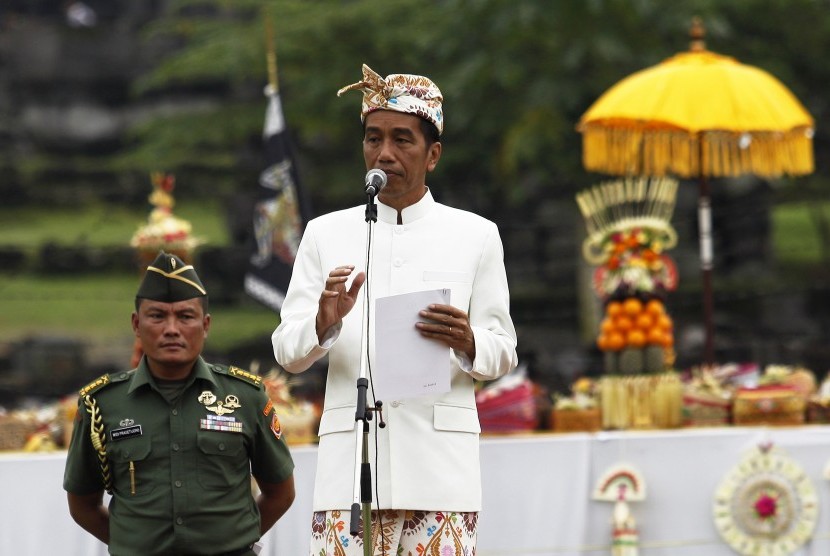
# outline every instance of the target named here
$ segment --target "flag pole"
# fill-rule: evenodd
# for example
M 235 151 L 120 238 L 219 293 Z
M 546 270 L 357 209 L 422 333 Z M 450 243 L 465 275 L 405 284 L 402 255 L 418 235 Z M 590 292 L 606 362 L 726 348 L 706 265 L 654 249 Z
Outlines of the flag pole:
M 279 92 L 279 87 L 277 73 L 277 60 L 275 42 L 275 35 L 272 20 L 270 16 L 270 11 L 267 5 L 263 8 L 264 14 L 264 18 L 266 38 L 266 60 L 268 76 L 268 83 L 270 90 L 274 93 Z

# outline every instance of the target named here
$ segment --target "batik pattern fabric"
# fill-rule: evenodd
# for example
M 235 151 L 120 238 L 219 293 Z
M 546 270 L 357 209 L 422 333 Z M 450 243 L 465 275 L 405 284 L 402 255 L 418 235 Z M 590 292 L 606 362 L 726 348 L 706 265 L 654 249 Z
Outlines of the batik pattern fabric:
M 439 136 L 443 132 L 444 122 L 442 106 L 443 97 L 439 88 L 428 78 L 420 75 L 402 74 L 390 74 L 385 79 L 363 63 L 362 70 L 364 80 L 341 88 L 338 92 L 338 96 L 352 90 L 363 91 L 363 97 L 361 115 L 361 122 L 365 119 L 366 115 L 375 110 L 391 110 L 416 115 L 434 124 L 438 130 Z
M 441 512 L 401 510 L 371 511 L 372 556 L 474 556 L 476 551 L 478 512 Z M 362 519 L 356 537 L 350 534 L 349 511 L 331 510 L 315 512 L 312 519 L 312 529 L 310 549 L 310 556 L 364 556 L 364 535 Z

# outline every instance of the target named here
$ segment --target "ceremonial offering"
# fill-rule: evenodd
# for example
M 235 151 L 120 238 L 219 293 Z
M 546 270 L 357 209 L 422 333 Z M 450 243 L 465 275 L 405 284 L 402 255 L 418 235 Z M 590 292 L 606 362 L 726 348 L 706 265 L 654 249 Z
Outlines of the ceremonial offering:
M 807 420 L 811 423 L 819 423 L 823 424 L 830 423 L 830 374 L 828 374 L 822 382 L 816 392 L 812 395 L 808 401 L 807 412 Z
M 675 361 L 673 323 L 665 304 L 667 293 L 677 287 L 677 273 L 674 262 L 663 252 L 676 244 L 677 236 L 670 222 L 675 203 L 678 181 L 667 178 L 629 178 L 601 184 L 578 194 L 576 199 L 585 221 L 588 235 L 583 244 L 583 257 L 596 267 L 593 286 L 604 307 L 596 342 L 604 358 L 604 375 L 600 382 L 601 411 L 603 428 L 625 429 L 630 428 L 676 427 L 681 424 L 682 390 L 679 380 L 671 370 Z
M 131 247 L 135 248 L 138 254 L 140 267 L 142 271 L 153 261 L 161 250 L 178 256 L 185 262 L 191 262 L 193 251 L 202 241 L 192 235 L 192 225 L 186 220 L 176 217 L 172 211 L 175 201 L 172 193 L 175 185 L 175 178 L 172 174 L 152 173 L 151 178 L 153 190 L 148 199 L 153 206 L 147 222 L 139 227 L 132 237 L 130 243 Z
M 693 369 L 692 378 L 684 385 L 683 400 L 683 425 L 690 427 L 721 426 L 728 425 L 731 421 L 733 390 L 726 385 L 709 369 Z
M 503 377 L 480 388 L 476 393 L 475 397 L 482 433 L 504 433 L 525 432 L 535 430 L 539 423 L 533 384 L 520 372 Z
M 713 511 L 715 524 L 723 539 L 739 554 L 745 556 L 760 555 L 786 556 L 794 553 L 811 538 L 817 522 L 819 510 L 819 501 L 813 485 L 801 466 L 783 451 L 769 444 L 763 444 L 751 452 L 726 475 L 715 493 Z
M 319 439 L 317 433 L 320 417 L 320 410 L 312 402 L 297 399 L 291 392 L 289 383 L 285 376 L 273 368 L 263 379 L 263 384 L 270 399 L 274 404 L 275 410 L 281 424 L 282 433 L 288 445 L 296 445 L 316 443 Z
M 586 376 L 578 380 L 572 385 L 572 396 L 554 396 L 554 404 L 551 414 L 551 428 L 558 432 L 584 432 L 601 430 L 602 426 L 601 414 L 597 400 L 597 384 Z
M 21 412 L 15 412 L 0 417 L 0 450 L 22 450 L 31 435 L 35 433 L 39 427 L 37 420 L 32 415 Z
M 677 273 L 674 262 L 663 252 L 676 244 L 677 236 L 670 222 L 674 208 L 678 182 L 671 179 L 630 178 L 601 184 L 578 194 L 576 199 L 585 221 L 588 235 L 583 244 L 583 255 L 588 262 L 597 266 L 594 275 L 594 289 L 604 304 L 604 313 L 597 338 L 597 346 L 605 355 L 605 372 L 609 374 L 629 374 L 663 372 L 674 363 L 673 323 L 664 306 L 665 295 L 677 287 Z
M 795 388 L 785 385 L 773 385 L 754 388 L 740 388 L 736 393 L 733 406 L 733 424 L 738 425 L 771 425 L 790 426 L 803 424 L 805 420 L 806 401 L 800 395 Z
M 764 370 L 759 382 L 762 385 L 782 385 L 791 387 L 799 395 L 805 400 L 809 400 L 816 393 L 817 389 L 815 375 L 807 368 L 782 365 L 768 365 Z
M 653 375 L 617 376 L 607 375 L 602 377 L 599 382 L 602 423 L 603 429 L 635 429 L 676 428 L 682 425 L 682 403 L 683 385 L 678 375 L 674 371 Z

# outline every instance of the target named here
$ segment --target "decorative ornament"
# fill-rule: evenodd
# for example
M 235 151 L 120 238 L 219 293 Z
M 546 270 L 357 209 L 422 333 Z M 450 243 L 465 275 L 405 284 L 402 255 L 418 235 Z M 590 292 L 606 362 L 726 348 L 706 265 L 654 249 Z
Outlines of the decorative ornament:
M 785 556 L 793 553 L 811 538 L 817 522 L 819 503 L 814 487 L 802 468 L 782 450 L 769 443 L 763 443 L 747 454 L 724 478 L 715 493 L 713 512 L 715 524 L 725 542 L 734 550 L 744 556 L 762 555 L 769 556 Z
M 605 182 L 577 194 L 576 200 L 585 221 L 588 235 L 583 244 L 583 255 L 589 263 L 598 266 L 597 293 L 602 297 L 621 297 L 643 292 L 673 291 L 677 284 L 677 273 L 673 262 L 661 253 L 676 246 L 677 234 L 670 222 L 675 207 L 678 181 L 670 178 L 650 178 L 638 177 Z
M 612 545 L 611 556 L 638 556 L 638 533 L 635 520 L 631 513 L 628 505 L 629 501 L 641 501 L 645 499 L 646 495 L 645 481 L 638 471 L 630 465 L 624 464 L 618 464 L 608 469 L 599 479 L 594 490 L 593 496 L 594 500 L 614 502 L 613 518 Z

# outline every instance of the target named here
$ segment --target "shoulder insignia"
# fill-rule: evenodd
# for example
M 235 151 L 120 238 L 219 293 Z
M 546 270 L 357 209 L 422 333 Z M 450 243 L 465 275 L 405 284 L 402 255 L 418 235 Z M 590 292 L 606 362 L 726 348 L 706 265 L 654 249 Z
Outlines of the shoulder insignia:
M 262 377 L 251 373 L 234 366 L 229 366 L 227 371 L 229 375 L 250 383 L 256 386 L 260 386 L 262 383 Z
M 121 382 L 126 380 L 134 374 L 135 369 L 131 370 L 132 371 L 119 372 L 111 374 L 106 374 L 97 378 L 79 390 L 79 394 L 82 398 L 89 394 L 97 391 L 106 386 L 116 382 Z
M 106 385 L 110 383 L 110 377 L 107 373 L 97 378 L 79 390 L 80 397 L 83 397 L 91 393 L 96 391 Z

